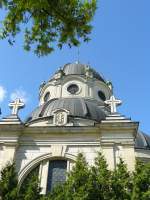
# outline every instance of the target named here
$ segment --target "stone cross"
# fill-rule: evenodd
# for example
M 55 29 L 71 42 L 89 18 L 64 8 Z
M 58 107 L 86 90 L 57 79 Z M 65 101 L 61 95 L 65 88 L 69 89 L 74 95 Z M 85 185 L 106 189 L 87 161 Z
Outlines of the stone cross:
M 25 105 L 18 97 L 17 99 L 10 103 L 9 106 L 11 109 L 12 107 L 12 115 L 17 115 L 19 110 L 20 109 L 24 107 Z
M 116 109 L 118 105 L 121 105 L 122 101 L 117 99 L 112 95 L 109 100 L 107 100 L 106 99 L 105 104 L 109 105 L 111 109 L 111 113 L 116 113 L 117 111 L 117 109 Z

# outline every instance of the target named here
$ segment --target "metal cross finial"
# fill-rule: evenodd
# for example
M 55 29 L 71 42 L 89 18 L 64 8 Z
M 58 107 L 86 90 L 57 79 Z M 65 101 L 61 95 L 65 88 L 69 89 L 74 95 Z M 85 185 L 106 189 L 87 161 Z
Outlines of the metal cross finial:
M 19 110 L 20 109 L 24 107 L 25 105 L 19 98 L 15 100 L 9 104 L 9 107 L 12 108 L 12 115 L 17 115 Z
M 80 58 L 80 53 L 79 46 L 77 46 L 77 61 L 74 63 L 79 64 L 80 63 L 80 59 L 79 56 Z
M 78 64 L 79 62 L 79 58 L 80 54 L 79 45 L 78 47 Z
M 117 111 L 117 109 L 116 109 L 118 105 L 121 105 L 122 101 L 117 99 L 114 99 L 116 98 L 112 95 L 109 100 L 107 100 L 106 99 L 105 104 L 109 105 L 111 109 L 111 113 L 116 113 Z

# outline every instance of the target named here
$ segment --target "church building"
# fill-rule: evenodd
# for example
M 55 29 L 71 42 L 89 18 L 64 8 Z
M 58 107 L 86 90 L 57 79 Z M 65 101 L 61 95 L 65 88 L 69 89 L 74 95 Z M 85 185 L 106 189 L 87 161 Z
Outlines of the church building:
M 11 113 L 9 116 L 0 119 L 0 170 L 10 161 L 15 160 L 20 186 L 24 182 L 31 173 L 37 173 L 40 179 L 40 185 L 42 189 L 42 194 L 45 194 L 53 188 L 58 183 L 66 181 L 66 172 L 71 170 L 75 162 L 78 153 L 83 153 L 88 163 L 92 166 L 99 150 L 104 155 L 110 169 L 115 169 L 120 157 L 125 161 L 130 171 L 134 171 L 135 162 L 136 158 L 146 161 L 150 161 L 150 136 L 140 131 L 138 127 L 139 123 L 132 120 L 117 112 L 117 108 L 122 102 L 114 96 L 112 83 L 105 80 L 105 78 L 88 65 L 77 62 L 67 64 L 57 70 L 56 72 L 48 81 L 41 84 L 39 90 L 39 104 L 28 117 L 25 121 L 21 121 L 17 112 L 26 105 L 21 100 L 17 99 L 10 103 Z

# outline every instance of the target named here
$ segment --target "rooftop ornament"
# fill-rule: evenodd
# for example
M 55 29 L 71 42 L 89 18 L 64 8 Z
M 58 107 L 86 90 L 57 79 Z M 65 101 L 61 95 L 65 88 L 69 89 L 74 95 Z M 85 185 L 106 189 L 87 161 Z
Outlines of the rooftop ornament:
M 109 100 L 106 100 L 105 103 L 106 104 L 110 106 L 111 110 L 111 114 L 113 114 L 117 112 L 117 106 L 121 105 L 122 103 L 122 101 L 117 99 L 112 95 Z
M 25 105 L 23 101 L 20 100 L 22 99 L 17 98 L 17 99 L 10 103 L 9 102 L 9 106 L 12 110 L 12 114 L 11 112 L 12 115 L 17 115 L 20 109 L 25 107 Z

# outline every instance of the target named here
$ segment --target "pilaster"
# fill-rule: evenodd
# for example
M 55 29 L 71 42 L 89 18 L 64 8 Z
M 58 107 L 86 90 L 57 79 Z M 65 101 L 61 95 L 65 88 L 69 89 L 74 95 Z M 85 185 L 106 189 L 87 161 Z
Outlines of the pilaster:
M 123 116 L 120 116 L 119 114 L 114 114 L 107 117 L 106 116 L 106 120 L 103 120 L 100 125 L 100 144 L 104 155 L 108 164 L 109 168 L 113 170 L 116 166 L 120 159 L 121 158 L 124 160 L 127 165 L 129 171 L 133 171 L 135 166 L 135 148 L 134 148 L 136 133 L 137 135 L 138 124 L 137 122 L 133 122 L 129 119 L 127 119 Z

